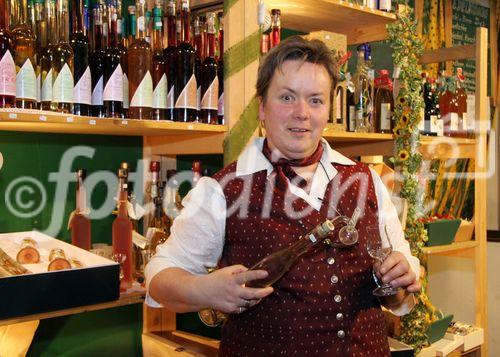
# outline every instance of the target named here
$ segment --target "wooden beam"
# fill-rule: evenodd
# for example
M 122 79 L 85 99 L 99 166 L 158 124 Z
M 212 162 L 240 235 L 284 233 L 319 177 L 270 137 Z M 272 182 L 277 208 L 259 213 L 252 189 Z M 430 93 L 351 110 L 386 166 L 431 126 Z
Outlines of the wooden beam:
M 422 35 L 423 23 L 424 0 L 415 0 L 415 17 L 417 21 L 417 27 L 416 32 L 417 30 L 417 35 L 421 36 Z
M 489 26 L 490 38 L 490 53 L 491 75 L 491 86 L 490 88 L 491 96 L 493 99 L 493 106 L 497 107 L 498 97 L 498 42 L 497 15 L 497 0 L 489 0 L 490 10 L 490 22 Z
M 473 59 L 475 56 L 475 45 L 463 45 L 447 48 L 443 48 L 424 52 L 424 53 L 420 59 L 419 63 L 422 64 L 438 63 L 441 62 L 458 60 L 469 59 Z

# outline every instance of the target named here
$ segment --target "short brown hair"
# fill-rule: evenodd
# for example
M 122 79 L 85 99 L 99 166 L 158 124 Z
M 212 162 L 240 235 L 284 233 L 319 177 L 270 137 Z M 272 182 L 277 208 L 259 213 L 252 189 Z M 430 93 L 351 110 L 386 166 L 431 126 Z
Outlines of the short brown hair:
M 265 102 L 267 95 L 268 88 L 273 77 L 276 69 L 281 67 L 284 62 L 288 60 L 299 60 L 324 66 L 328 73 L 332 83 L 331 94 L 337 83 L 338 77 L 338 68 L 332 52 L 322 41 L 315 39 L 311 40 L 307 40 L 299 36 L 293 36 L 282 41 L 279 45 L 275 47 L 267 54 L 259 65 L 257 82 L 256 84 L 257 96 L 262 98 Z

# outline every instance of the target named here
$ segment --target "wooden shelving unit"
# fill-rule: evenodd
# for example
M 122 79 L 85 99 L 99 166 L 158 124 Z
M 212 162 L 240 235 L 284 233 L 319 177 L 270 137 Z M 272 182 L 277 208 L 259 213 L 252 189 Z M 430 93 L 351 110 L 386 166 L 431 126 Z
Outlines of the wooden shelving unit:
M 443 159 L 466 158 L 473 159 L 476 154 L 476 139 L 445 137 L 429 137 L 421 136 L 420 151 L 424 159 Z
M 428 255 L 433 255 L 460 251 L 475 248 L 479 246 L 479 243 L 475 241 L 469 241 L 465 242 L 458 242 L 447 245 L 434 246 L 430 247 L 424 247 L 423 252 Z
M 333 147 L 344 155 L 352 157 L 356 156 L 373 155 L 377 152 L 377 155 L 393 155 L 394 145 L 394 134 L 370 133 L 359 133 L 353 132 L 337 131 L 328 126 L 323 133 L 323 137 L 330 142 Z

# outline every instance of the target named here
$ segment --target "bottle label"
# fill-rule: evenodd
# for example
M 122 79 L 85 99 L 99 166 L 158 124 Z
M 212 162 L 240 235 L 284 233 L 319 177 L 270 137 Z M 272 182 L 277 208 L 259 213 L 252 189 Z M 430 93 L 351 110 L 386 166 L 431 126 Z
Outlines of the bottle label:
M 42 102 L 51 102 L 52 100 L 52 81 L 53 83 L 52 74 L 52 69 L 50 69 L 43 80 L 42 87 L 42 99 L 41 97 Z
M 93 89 L 91 97 L 91 101 L 92 105 L 103 105 L 103 76 L 101 76 L 98 81 L 96 85 Z
M 65 63 L 58 75 L 53 84 L 53 101 L 59 103 L 73 103 L 73 97 L 74 81 L 72 72 L 67 63 Z
M 120 64 L 118 64 L 110 78 L 108 80 L 104 88 L 103 95 L 103 101 L 114 101 L 123 102 L 123 72 Z
M 167 107 L 168 109 L 175 108 L 174 95 L 174 85 L 172 85 L 167 95 Z
M 128 78 L 126 73 L 124 71 L 123 76 L 123 107 L 124 109 L 128 109 L 130 104 L 129 97 L 129 83 Z
M 217 99 L 219 85 L 217 76 L 215 76 L 214 79 L 203 95 L 203 96 L 201 100 L 201 109 L 214 110 L 218 110 L 218 97 Z
M 439 136 L 443 136 L 444 134 L 444 120 L 442 119 L 437 119 L 436 123 L 437 129 L 437 135 Z
M 424 109 L 423 107 L 420 111 L 419 115 L 418 130 L 422 132 L 424 132 L 426 130 L 425 125 L 425 114 Z
M 462 114 L 462 128 L 459 130 L 466 131 L 469 129 L 470 125 L 468 122 L 468 120 L 467 113 L 465 112 L 463 113 Z
M 7 50 L 3 56 L 0 61 L 0 95 L 15 96 L 16 94 L 16 70 L 15 63 L 13 59 L 12 54 Z
M 36 92 L 37 102 L 40 102 L 41 98 L 41 74 L 38 66 L 37 71 L 38 73 L 36 79 Z
M 381 112 L 380 119 L 380 126 L 381 130 L 390 130 L 391 128 L 391 116 L 390 103 L 381 103 L 380 106 L 380 114 Z
M 27 59 L 16 75 L 16 97 L 19 99 L 27 99 L 36 100 L 36 76 L 33 65 L 29 59 Z
M 144 16 L 141 16 L 137 18 L 137 23 L 138 31 L 145 31 L 145 20 Z
M 435 115 L 431 115 L 430 118 L 430 131 L 431 133 L 435 133 L 437 134 L 439 129 L 438 126 L 438 117 Z
M 180 94 L 175 104 L 175 108 L 179 108 L 181 109 L 186 108 L 197 109 L 197 85 L 196 80 L 194 72 L 191 77 Z
M 218 100 L 218 116 L 224 116 L 224 91 L 220 96 Z
M 140 84 L 133 95 L 130 103 L 130 107 L 152 107 L 153 101 L 153 84 L 151 75 L 149 71 L 148 71 L 142 80 Z
M 391 11 L 391 0 L 379 0 L 379 10 L 387 11 Z
M 155 88 L 153 94 L 153 108 L 164 109 L 168 108 L 167 107 L 167 79 L 166 74 L 163 74 L 163 75 L 158 83 Z
M 91 105 L 92 103 L 92 97 L 91 76 L 90 67 L 87 67 L 84 73 L 80 78 L 77 84 L 75 85 L 73 93 L 74 97 L 74 101 L 75 103 Z
M 350 131 L 354 131 L 356 124 L 355 119 L 356 121 L 356 115 L 355 106 L 349 106 L 349 125 Z
M 450 113 L 450 131 L 455 132 L 453 131 L 458 131 L 458 126 L 459 128 L 458 121 L 459 121 L 458 114 L 456 113 Z

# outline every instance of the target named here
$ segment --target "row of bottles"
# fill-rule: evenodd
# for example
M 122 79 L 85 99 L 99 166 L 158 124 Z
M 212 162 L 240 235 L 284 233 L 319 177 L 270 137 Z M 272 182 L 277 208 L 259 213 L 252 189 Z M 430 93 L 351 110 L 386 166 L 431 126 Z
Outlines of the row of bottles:
M 9 26 L 8 2 L 3 1 L 0 8 L 0 107 L 50 110 L 87 116 L 163 120 L 186 122 L 197 121 L 214 124 L 224 124 L 223 53 L 222 13 L 208 12 L 205 17 L 197 16 L 191 21 L 189 0 L 180 0 L 180 11 L 176 0 L 156 0 L 152 12 L 146 9 L 146 0 L 137 0 L 135 6 L 129 6 L 127 19 L 123 19 L 122 0 L 99 0 L 90 13 L 88 0 L 71 0 L 71 17 L 69 0 L 28 0 L 14 0 L 19 19 L 15 26 Z M 27 14 L 32 12 L 34 16 L 29 22 Z M 193 24 L 194 37 L 191 30 Z

